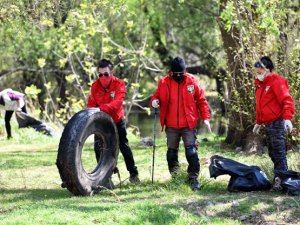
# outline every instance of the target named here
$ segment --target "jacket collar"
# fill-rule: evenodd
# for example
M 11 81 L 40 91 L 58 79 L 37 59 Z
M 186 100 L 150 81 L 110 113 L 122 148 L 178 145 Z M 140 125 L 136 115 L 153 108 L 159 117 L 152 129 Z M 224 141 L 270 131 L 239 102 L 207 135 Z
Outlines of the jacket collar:
M 186 72 L 184 74 L 184 79 L 182 83 L 182 84 L 186 84 L 191 83 L 191 78 L 190 78 L 192 75 Z M 171 71 L 167 74 L 166 78 L 167 77 L 169 82 L 173 81 L 172 80 L 172 75 Z
M 256 78 L 254 82 L 255 86 L 260 86 L 267 83 L 273 79 L 275 74 L 273 73 L 270 74 L 266 77 L 265 77 L 263 81 L 260 81 L 257 79 Z

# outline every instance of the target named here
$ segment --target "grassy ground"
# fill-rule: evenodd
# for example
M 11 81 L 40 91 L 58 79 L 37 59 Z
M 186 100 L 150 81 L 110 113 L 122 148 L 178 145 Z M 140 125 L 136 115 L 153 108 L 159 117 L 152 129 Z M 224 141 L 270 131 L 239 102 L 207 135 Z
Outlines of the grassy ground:
M 180 148 L 180 160 L 182 171 L 178 179 L 172 180 L 168 172 L 165 158 L 166 146 L 164 138 L 158 140 L 156 151 L 155 178 L 155 183 L 151 185 L 152 148 L 139 147 L 137 138 L 130 134 L 131 144 L 140 175 L 141 184 L 133 185 L 128 182 L 128 174 L 125 169 L 123 158 L 120 154 L 118 166 L 121 172 L 122 186 L 112 191 L 103 191 L 92 197 L 75 197 L 67 190 L 60 187 L 61 181 L 55 163 L 58 147 L 59 137 L 51 139 L 30 129 L 19 130 L 14 126 L 14 139 L 7 141 L 0 131 L 0 224 L 296 224 L 300 222 L 300 197 L 290 197 L 283 193 L 267 192 L 232 193 L 226 191 L 229 176 L 221 176 L 215 180 L 209 178 L 207 159 L 212 155 L 217 154 L 229 157 L 243 163 L 260 166 L 267 172 L 268 176 L 272 176 L 272 164 L 267 155 L 250 155 L 243 153 L 236 153 L 219 145 L 221 139 L 209 137 L 210 142 L 201 142 L 203 137 L 199 137 L 200 144 L 201 172 L 200 178 L 203 190 L 197 193 L 191 191 L 186 181 L 186 162 L 182 145 Z M 289 152 L 289 163 L 292 169 L 300 170 L 299 153 Z M 85 167 L 92 167 L 95 160 L 87 160 L 94 155 L 91 151 L 85 155 Z M 113 175 L 114 184 L 118 184 L 119 180 L 117 176 Z

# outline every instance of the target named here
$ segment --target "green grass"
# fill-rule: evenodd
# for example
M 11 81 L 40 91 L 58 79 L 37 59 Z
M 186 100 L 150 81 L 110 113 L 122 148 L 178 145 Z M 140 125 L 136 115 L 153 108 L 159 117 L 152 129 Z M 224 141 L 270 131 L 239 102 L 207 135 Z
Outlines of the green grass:
M 59 140 L 59 134 L 53 139 L 29 129 L 18 129 L 14 126 L 13 131 L 14 139 L 7 141 L 2 130 L 0 138 L 0 224 L 238 224 L 277 223 L 297 224 L 300 220 L 300 197 L 290 197 L 283 193 L 266 192 L 230 193 L 226 190 L 229 176 L 220 176 L 216 180 L 209 178 L 208 165 L 207 161 L 214 153 L 251 165 L 257 165 L 267 171 L 268 176 L 272 178 L 272 164 L 267 154 L 261 155 L 252 155 L 244 153 L 236 153 L 232 150 L 218 145 L 223 139 L 209 136 L 210 142 L 201 142 L 203 136 L 199 138 L 199 151 L 201 162 L 201 173 L 200 178 L 203 189 L 200 193 L 192 192 L 186 182 L 186 162 L 183 146 L 180 146 L 180 155 L 181 173 L 177 179 L 172 180 L 169 174 L 165 157 L 166 149 L 165 139 L 161 138 L 157 141 L 154 184 L 151 183 L 152 148 L 138 147 L 138 139 L 130 136 L 134 157 L 140 173 L 141 184 L 133 185 L 128 182 L 128 176 L 122 156 L 120 154 L 118 166 L 121 174 L 122 185 L 111 191 L 106 190 L 89 197 L 75 197 L 67 190 L 60 187 L 61 181 L 55 164 Z M 290 167 L 299 170 L 299 152 L 289 152 L 288 157 Z M 87 151 L 85 161 L 87 168 L 93 168 L 94 162 L 92 151 Z M 119 182 L 117 175 L 113 175 L 113 181 L 117 186 Z

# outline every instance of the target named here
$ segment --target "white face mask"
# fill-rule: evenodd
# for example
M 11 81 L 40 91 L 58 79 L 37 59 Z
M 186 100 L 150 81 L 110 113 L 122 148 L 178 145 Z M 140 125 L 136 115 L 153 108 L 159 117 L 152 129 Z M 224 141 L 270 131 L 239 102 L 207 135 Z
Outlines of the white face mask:
M 267 72 L 266 70 L 264 73 L 257 75 L 257 79 L 262 82 L 264 79 Z

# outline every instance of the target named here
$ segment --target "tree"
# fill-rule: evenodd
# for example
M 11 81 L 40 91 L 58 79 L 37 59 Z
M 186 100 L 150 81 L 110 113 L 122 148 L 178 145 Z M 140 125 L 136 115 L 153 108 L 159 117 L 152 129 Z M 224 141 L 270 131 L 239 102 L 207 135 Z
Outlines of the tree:
M 299 43 L 298 39 L 299 35 L 299 2 L 283 0 L 255 0 L 251 1 L 229 0 L 212 1 L 204 0 L 163 0 L 159 1 L 129 0 L 110 1 L 106 0 L 71 0 L 67 1 L 51 0 L 46 2 L 41 0 L 19 1 L 0 1 L 1 6 L 0 15 L 1 24 L 0 29 L 0 49 L 4 54 L 0 54 L 0 79 L 2 84 L 24 91 L 27 86 L 41 91 L 31 100 L 47 118 L 63 125 L 76 112 L 85 107 L 90 85 L 97 76 L 95 68 L 97 60 L 104 57 L 112 59 L 116 64 L 115 73 L 127 83 L 126 111 L 128 116 L 134 106 L 149 112 L 147 97 L 154 91 L 158 79 L 168 71 L 170 59 L 177 55 L 183 56 L 189 66 L 188 71 L 200 75 L 204 75 L 217 80 L 217 90 L 229 109 L 229 131 L 225 140 L 229 143 L 243 146 L 252 139 L 251 132 L 254 121 L 254 110 L 255 106 L 252 64 L 262 55 L 271 55 L 279 66 L 277 71 L 289 78 L 292 95 L 299 100 Z M 224 81 L 228 84 L 229 97 L 224 97 Z M 295 136 L 299 137 L 299 120 L 295 119 L 296 131 Z M 295 117 L 299 119 L 299 107 Z
M 299 19 L 296 15 L 294 10 L 299 8 L 299 3 L 287 1 L 250 1 L 228 0 L 220 0 L 220 19 L 219 26 L 221 31 L 224 47 L 227 57 L 227 62 L 229 73 L 228 80 L 229 84 L 229 95 L 228 104 L 230 109 L 229 122 L 229 130 L 226 139 L 226 143 L 242 146 L 253 147 L 247 144 L 256 138 L 251 134 L 254 123 L 254 113 L 255 103 L 254 99 L 253 70 L 253 63 L 259 59 L 262 55 L 272 55 L 272 58 L 277 58 L 279 62 L 282 55 L 289 55 L 290 50 L 292 52 L 299 50 L 299 44 L 289 39 L 289 48 L 279 48 L 282 45 L 286 44 L 283 40 L 290 36 L 294 36 L 295 32 L 299 34 L 299 27 L 296 28 L 289 25 L 290 21 L 285 18 L 294 17 L 293 22 L 299 24 Z M 284 76 L 289 77 L 288 68 L 290 64 L 286 64 Z M 293 77 L 299 77 L 299 72 L 294 70 Z M 294 95 L 298 95 L 300 89 L 296 88 Z M 295 61 L 299 61 L 299 55 L 295 54 L 296 58 Z M 278 55 L 278 47 L 282 53 Z M 297 127 L 298 136 L 299 138 L 299 127 Z

